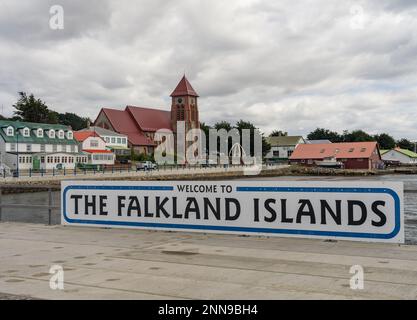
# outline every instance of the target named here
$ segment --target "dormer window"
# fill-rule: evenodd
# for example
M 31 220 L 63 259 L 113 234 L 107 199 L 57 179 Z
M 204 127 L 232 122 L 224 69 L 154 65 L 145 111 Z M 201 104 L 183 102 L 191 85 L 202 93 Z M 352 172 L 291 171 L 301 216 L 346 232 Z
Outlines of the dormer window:
M 14 128 L 12 126 L 8 126 L 10 127 L 7 127 L 6 132 L 7 136 L 13 136 L 14 134 Z
M 37 137 L 40 138 L 44 137 L 44 134 L 43 129 L 39 128 L 37 130 Z
M 64 139 L 64 131 L 63 130 L 59 130 L 58 133 L 59 140 L 60 139 Z
M 25 137 L 29 137 L 30 136 L 30 132 L 29 128 L 25 127 L 23 130 L 22 136 L 23 135 Z
M 68 131 L 67 134 L 67 139 L 72 140 L 73 138 L 73 132 L 72 131 Z
M 49 129 L 49 138 L 54 139 L 55 137 L 55 131 L 51 129 L 50 131 Z

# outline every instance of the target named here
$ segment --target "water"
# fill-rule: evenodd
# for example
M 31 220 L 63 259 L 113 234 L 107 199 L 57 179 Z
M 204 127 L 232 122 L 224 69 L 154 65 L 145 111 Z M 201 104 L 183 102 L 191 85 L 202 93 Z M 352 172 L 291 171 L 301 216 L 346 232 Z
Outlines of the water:
M 288 181 L 331 181 L 350 180 L 373 181 L 403 181 L 405 190 L 417 190 L 417 175 L 387 175 L 385 176 L 353 177 L 321 176 L 293 176 L 271 177 L 264 178 L 256 177 L 250 179 L 257 180 Z M 417 193 L 404 193 L 405 234 L 406 243 L 411 244 L 417 244 Z M 37 223 L 48 224 L 48 212 L 46 208 L 44 209 L 3 209 L 3 220 L 7 221 Z M 3 195 L 3 203 L 16 204 L 42 204 L 47 205 L 48 201 L 48 192 L 38 192 L 36 193 L 27 193 Z M 53 210 L 52 215 L 52 224 L 60 224 L 60 210 Z M 60 192 L 53 192 L 53 201 L 54 205 L 60 205 Z

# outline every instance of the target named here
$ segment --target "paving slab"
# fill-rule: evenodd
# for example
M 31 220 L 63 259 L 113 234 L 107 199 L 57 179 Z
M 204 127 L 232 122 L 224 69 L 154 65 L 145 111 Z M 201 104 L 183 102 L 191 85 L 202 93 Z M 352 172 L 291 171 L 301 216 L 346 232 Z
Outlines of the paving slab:
M 231 235 L 80 227 L 48 226 L 37 224 L 13 223 L 0 223 L 0 299 L 417 299 L 417 246 L 376 243 L 367 243 L 343 241 L 331 242 L 320 240 L 268 237 L 252 237 Z M 52 265 L 62 266 L 64 273 L 64 290 L 52 290 L 49 284 L 51 276 L 49 272 Z M 364 268 L 364 290 L 350 289 L 351 266 L 358 264 Z

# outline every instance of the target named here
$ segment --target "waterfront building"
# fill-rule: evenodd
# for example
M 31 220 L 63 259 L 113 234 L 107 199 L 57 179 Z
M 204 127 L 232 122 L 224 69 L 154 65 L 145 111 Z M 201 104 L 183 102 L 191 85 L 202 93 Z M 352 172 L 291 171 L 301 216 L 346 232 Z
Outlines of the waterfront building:
M 120 134 L 114 131 L 95 126 L 90 127 L 86 128 L 77 132 L 94 132 L 100 136 L 105 142 L 105 147 L 113 152 L 117 156 L 125 156 L 130 155 L 130 150 L 128 146 L 128 139 L 127 135 Z
M 110 150 L 106 148 L 106 143 L 103 138 L 99 136 L 96 132 L 92 131 L 78 131 L 74 133 L 75 140 L 77 140 L 81 149 L 83 153 L 87 155 L 87 163 L 99 167 L 103 165 L 114 165 L 115 157 L 114 153 Z
M 154 154 L 154 149 L 158 143 L 155 139 L 155 135 L 156 131 L 163 129 L 172 131 L 175 135 L 177 131 L 177 121 L 185 121 L 185 131 L 195 128 L 199 128 L 198 95 L 184 75 L 170 96 L 171 98 L 171 111 L 158 109 L 133 106 L 128 106 L 123 110 L 108 108 L 102 108 L 94 122 L 94 126 L 99 127 L 128 136 L 128 146 L 137 154 Z
M 271 146 L 270 153 L 265 157 L 270 160 L 288 160 L 291 155 L 295 149 L 299 144 L 305 144 L 306 142 L 302 136 L 275 136 L 271 137 L 267 137 L 266 140 Z
M 400 164 L 417 164 L 417 153 L 414 152 L 406 149 L 402 149 L 398 147 L 390 150 L 381 150 L 382 161 L 383 160 L 388 163 L 395 164 L 395 163 Z
M 350 143 L 312 144 L 299 144 L 291 155 L 290 160 L 290 164 L 298 164 L 308 166 L 316 166 L 322 163 L 326 163 L 330 165 L 332 162 L 341 163 L 343 168 L 348 169 L 374 169 L 381 168 L 383 164 L 377 142 L 354 142 Z
M 77 159 L 81 161 L 85 158 L 79 152 L 78 145 L 74 138 L 72 129 L 68 126 L 55 124 L 49 124 L 4 120 L 0 120 L 0 157 L 1 167 L 8 170 L 30 170 L 61 169 L 65 168 L 72 169 L 76 166 Z

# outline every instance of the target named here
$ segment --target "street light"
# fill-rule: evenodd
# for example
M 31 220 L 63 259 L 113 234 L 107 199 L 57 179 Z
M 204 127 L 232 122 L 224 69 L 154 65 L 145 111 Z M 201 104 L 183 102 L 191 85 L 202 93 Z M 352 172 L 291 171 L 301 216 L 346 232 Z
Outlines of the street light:
M 17 159 L 16 159 L 17 161 L 17 171 L 16 173 L 18 178 L 19 176 L 19 143 L 18 139 L 19 133 L 19 129 L 17 129 L 16 132 L 16 137 L 17 141 L 16 146 L 17 150 L 16 148 L 17 153 L 16 151 Z

